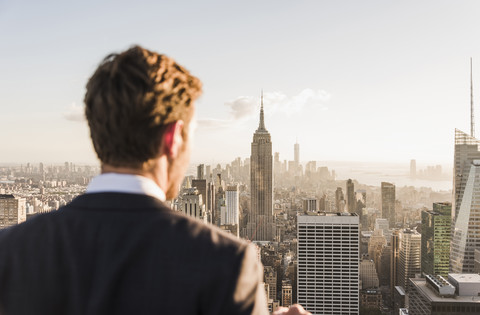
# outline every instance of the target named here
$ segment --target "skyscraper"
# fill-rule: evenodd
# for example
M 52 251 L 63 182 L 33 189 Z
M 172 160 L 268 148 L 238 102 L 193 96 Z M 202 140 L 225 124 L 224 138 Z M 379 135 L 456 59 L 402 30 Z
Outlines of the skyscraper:
M 470 171 L 470 166 L 474 159 L 480 159 L 480 153 L 478 148 L 479 142 L 475 137 L 473 96 L 473 82 L 472 59 L 470 59 L 470 68 L 471 90 L 470 100 L 471 120 L 471 133 L 470 135 L 455 128 L 454 168 L 454 206 L 455 210 L 452 214 L 453 218 L 453 222 L 455 222 L 460 206 L 468 174 Z
M 205 179 L 205 168 L 204 164 L 199 164 L 197 167 L 197 179 Z
M 265 127 L 264 120 L 263 95 L 262 93 L 259 126 L 253 136 L 251 147 L 250 167 L 251 173 L 250 184 L 251 194 L 251 211 L 247 228 L 247 235 L 250 240 L 259 241 L 273 241 L 275 234 L 275 226 L 273 220 L 273 161 L 271 136 Z
M 207 185 L 206 200 L 206 209 L 208 213 L 211 213 L 212 218 L 212 222 L 213 224 L 217 224 L 218 214 L 216 210 L 216 191 L 214 181 L 210 180 Z
M 313 314 L 359 314 L 359 218 L 356 214 L 340 213 L 326 213 L 319 214 L 311 213 L 307 215 L 301 215 L 297 216 L 298 241 L 297 246 L 298 259 L 297 280 L 297 301 Z
M 343 192 L 341 187 L 337 187 L 335 194 L 335 201 L 336 211 L 343 212 L 344 210 L 344 205 L 345 205 Z
M 300 162 L 300 150 L 298 142 L 297 141 L 294 145 L 294 161 L 296 169 L 297 173 L 299 168 Z
M 207 194 L 207 183 L 206 179 L 192 179 L 191 186 L 196 188 L 198 191 L 198 192 L 202 197 L 203 204 L 205 205 L 205 209 L 206 211 L 211 213 L 212 212 L 207 209 L 208 208 L 207 206 L 209 202 Z
M 274 157 L 274 168 L 275 176 L 280 176 L 278 175 L 282 172 L 280 159 L 279 156 L 279 152 L 275 152 Z
M 400 231 L 399 236 L 400 247 L 398 252 L 397 275 L 397 285 L 402 286 L 407 293 L 409 290 L 409 278 L 415 278 L 415 275 L 420 273 L 421 267 L 421 234 L 414 230 L 407 229 Z
M 356 205 L 357 205 L 355 196 L 354 185 L 353 181 L 350 179 L 348 179 L 346 183 L 346 187 L 347 207 L 349 213 L 356 213 Z
M 450 271 L 458 273 L 464 273 L 473 272 L 474 268 L 474 249 L 480 245 L 480 219 L 479 180 L 475 178 L 475 174 L 479 174 L 480 159 L 479 140 L 475 138 L 474 131 L 473 91 L 472 68 L 472 59 L 470 66 L 471 92 L 471 134 L 469 135 L 455 128 L 454 169 L 454 178 L 453 182 L 454 196 L 454 202 L 452 214 L 452 240 L 450 250 Z
M 196 188 L 188 188 L 185 192 L 181 197 L 181 205 L 180 210 L 185 214 L 203 221 L 207 224 L 207 216 L 205 211 L 205 207 L 202 196 Z
M 452 206 L 451 203 L 446 202 L 444 203 L 433 203 L 433 211 L 422 211 L 422 227 L 421 268 L 422 274 L 426 275 L 431 274 L 436 275 L 440 275 L 444 277 L 448 277 L 450 258 L 451 219 Z
M 480 160 L 472 160 L 468 174 L 463 174 L 461 177 L 465 184 L 461 186 L 461 198 L 459 203 L 458 212 L 453 231 L 453 236 L 451 244 L 450 261 L 450 270 L 454 273 L 474 273 L 474 254 L 475 248 L 480 248 Z
M 392 298 L 394 295 L 395 289 L 395 285 L 396 287 L 398 282 L 397 279 L 397 275 L 399 256 L 400 244 L 400 240 L 399 236 L 400 232 L 399 230 L 395 230 L 392 232 L 391 241 L 391 248 L 390 271 L 390 291 Z
M 292 286 L 290 282 L 290 280 L 282 280 L 282 306 L 284 307 L 288 307 L 292 305 Z
M 466 184 L 473 160 L 480 159 L 480 152 L 478 146 L 480 142 L 475 138 L 455 128 L 454 167 L 454 206 L 455 210 L 452 214 L 454 223 L 458 215 Z
M 318 203 L 316 198 L 303 198 L 303 211 L 305 212 L 318 211 Z
M 26 198 L 18 198 L 10 194 L 0 194 L 0 229 L 8 227 L 19 224 L 26 221 Z
M 379 280 L 374 262 L 372 261 L 374 260 L 367 259 L 363 259 L 360 264 L 360 279 L 362 282 L 362 289 L 379 287 Z
M 414 159 L 413 158 L 410 162 L 410 176 L 411 178 L 415 178 L 416 176 L 416 160 Z
M 226 204 L 226 209 L 225 213 L 222 213 L 221 218 L 221 225 L 238 225 L 239 215 L 239 198 L 238 185 L 233 185 L 231 186 L 227 186 L 225 194 Z
M 390 227 L 394 227 L 395 225 L 395 185 L 387 182 L 382 182 L 381 185 L 382 212 L 382 218 L 388 219 Z
M 268 286 L 268 290 L 267 299 L 276 300 L 277 300 L 277 274 L 274 268 L 270 266 L 264 266 L 264 281 Z

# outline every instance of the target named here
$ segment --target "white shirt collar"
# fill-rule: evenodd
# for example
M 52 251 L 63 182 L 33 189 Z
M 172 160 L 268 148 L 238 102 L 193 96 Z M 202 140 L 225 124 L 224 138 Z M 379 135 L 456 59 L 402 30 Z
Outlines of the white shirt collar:
M 86 193 L 117 192 L 124 193 L 142 194 L 154 197 L 162 201 L 167 200 L 164 191 L 152 180 L 143 176 L 137 175 L 113 173 L 104 173 L 93 178 L 87 187 Z

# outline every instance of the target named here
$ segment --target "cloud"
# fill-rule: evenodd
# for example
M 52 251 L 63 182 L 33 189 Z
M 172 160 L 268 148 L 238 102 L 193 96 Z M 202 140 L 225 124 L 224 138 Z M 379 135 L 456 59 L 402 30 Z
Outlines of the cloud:
M 248 118 L 256 111 L 259 103 L 259 98 L 250 96 L 240 96 L 233 100 L 228 101 L 224 104 L 229 108 L 234 120 Z
M 299 94 L 292 96 L 288 96 L 284 93 L 279 91 L 273 92 L 265 92 L 263 100 L 266 114 L 270 116 L 279 115 L 286 117 L 296 114 L 308 109 L 329 110 L 324 104 L 330 100 L 330 94 L 323 90 L 313 90 L 308 88 L 303 90 Z M 230 119 L 201 119 L 197 120 L 199 129 L 204 130 L 216 130 L 235 126 L 240 127 L 258 118 L 260 101 L 260 96 L 240 96 L 232 100 L 225 102 L 225 106 L 229 109 Z
M 271 114 L 281 113 L 288 116 L 302 111 L 308 108 L 316 108 L 322 110 L 329 110 L 324 104 L 330 100 L 330 94 L 323 90 L 313 90 L 308 88 L 303 90 L 298 94 L 293 96 L 288 96 L 282 92 L 268 92 L 264 93 L 264 105 L 265 111 Z M 250 119 L 253 117 L 258 115 L 258 110 L 260 102 L 260 97 L 244 96 L 240 96 L 233 100 L 227 101 L 225 104 L 230 110 L 233 120 Z
M 81 122 L 85 121 L 84 113 L 84 109 L 83 106 L 77 105 L 74 101 L 63 114 L 64 118 L 70 121 Z
M 323 90 L 313 90 L 308 88 L 293 96 L 288 96 L 281 92 L 266 93 L 264 99 L 265 110 L 268 111 L 270 105 L 272 113 L 279 112 L 288 116 L 293 114 L 302 112 L 304 110 L 312 108 L 324 110 L 329 109 L 324 105 L 331 98 L 330 94 Z
M 197 123 L 197 128 L 205 130 L 208 129 L 226 128 L 232 126 L 233 120 L 210 119 L 200 119 L 196 121 Z

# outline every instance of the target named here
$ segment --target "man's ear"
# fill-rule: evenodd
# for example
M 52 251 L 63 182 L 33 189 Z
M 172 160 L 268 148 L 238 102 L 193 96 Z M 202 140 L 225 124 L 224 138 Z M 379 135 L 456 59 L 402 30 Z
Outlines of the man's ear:
M 181 149 L 183 145 L 183 139 L 182 134 L 184 123 L 182 120 L 178 120 L 167 125 L 165 129 L 162 137 L 161 146 L 160 150 L 161 154 L 165 154 L 171 158 L 176 158 Z

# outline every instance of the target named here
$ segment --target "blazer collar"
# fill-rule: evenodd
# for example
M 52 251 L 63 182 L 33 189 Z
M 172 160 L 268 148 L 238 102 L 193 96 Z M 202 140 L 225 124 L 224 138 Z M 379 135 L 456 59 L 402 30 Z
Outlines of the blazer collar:
M 154 197 L 142 194 L 108 192 L 103 193 L 90 193 L 81 195 L 75 198 L 68 206 L 94 210 L 122 210 L 145 211 L 172 210 L 158 199 Z

